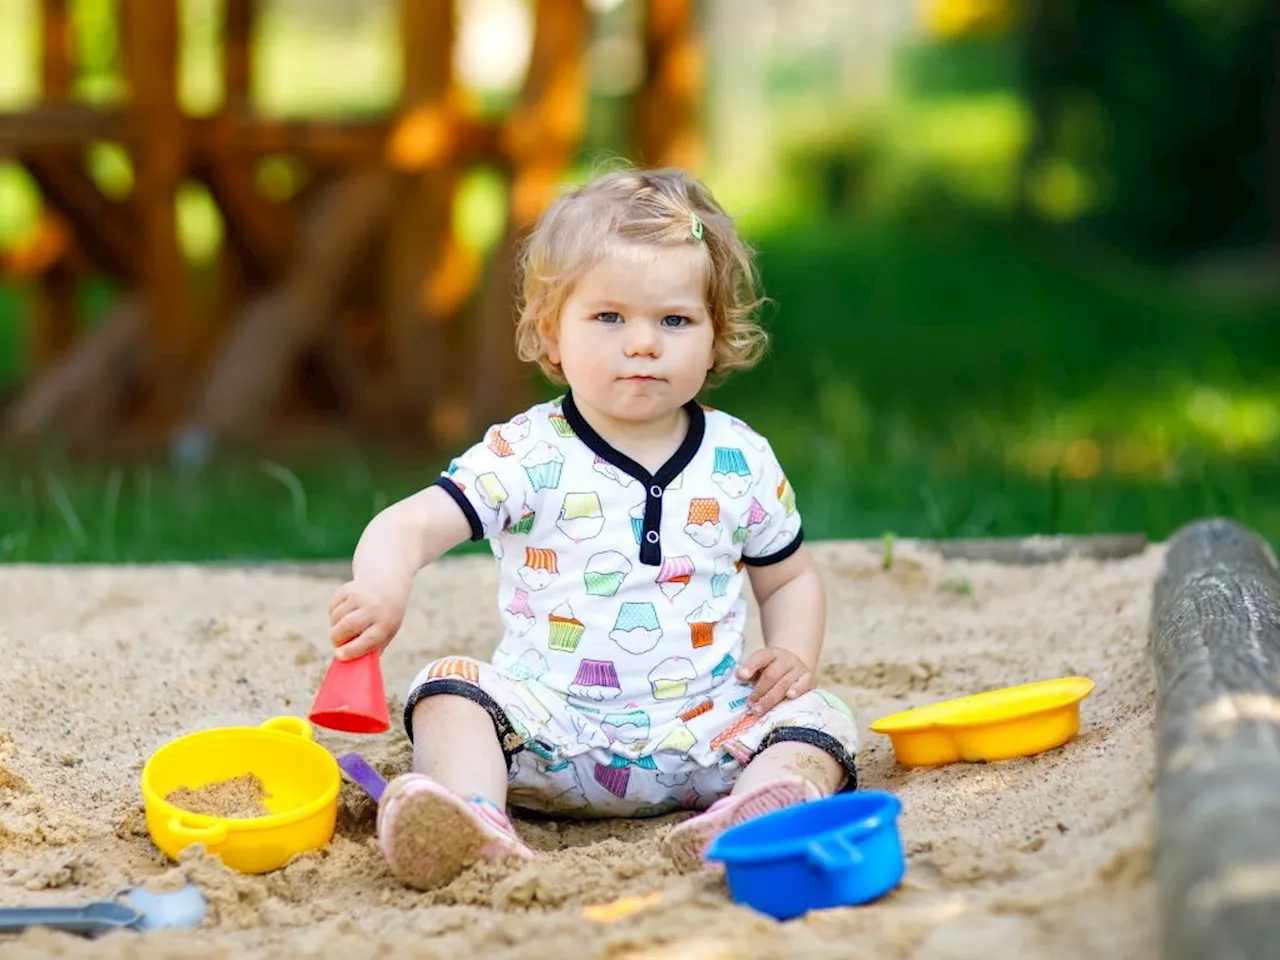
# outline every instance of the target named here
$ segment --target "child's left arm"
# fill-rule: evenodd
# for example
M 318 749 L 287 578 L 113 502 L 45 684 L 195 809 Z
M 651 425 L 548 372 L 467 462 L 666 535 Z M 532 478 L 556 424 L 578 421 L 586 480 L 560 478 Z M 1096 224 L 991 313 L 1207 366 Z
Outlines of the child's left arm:
M 775 564 L 748 567 L 750 581 L 761 612 L 764 647 L 744 659 L 737 672 L 738 678 L 745 682 L 755 678 L 755 687 L 749 697 L 750 711 L 759 715 L 766 713 L 784 699 L 795 699 L 812 689 L 825 631 L 825 595 L 821 577 L 807 549 L 802 545 L 794 554 Z

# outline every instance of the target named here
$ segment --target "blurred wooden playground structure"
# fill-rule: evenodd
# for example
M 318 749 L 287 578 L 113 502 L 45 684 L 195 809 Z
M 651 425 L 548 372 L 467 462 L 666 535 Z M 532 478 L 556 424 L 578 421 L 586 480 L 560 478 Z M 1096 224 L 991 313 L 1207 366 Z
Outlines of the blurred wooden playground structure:
M 454 71 L 454 0 L 400 0 L 398 34 L 404 63 L 399 101 L 391 114 L 373 119 L 281 119 L 257 115 L 251 105 L 255 0 L 224 0 L 221 61 L 224 101 L 212 116 L 189 116 L 178 103 L 179 0 L 119 0 L 119 36 L 129 97 L 117 108 L 74 102 L 68 0 L 42 0 L 41 101 L 26 110 L 0 114 L 0 157 L 19 161 L 39 187 L 44 210 L 28 242 L 0 259 L 0 275 L 32 291 L 26 337 L 31 346 L 20 392 L 4 414 L 9 437 L 25 441 L 49 436 L 72 448 L 146 449 L 185 436 L 198 457 L 212 442 L 254 437 L 286 413 L 353 424 L 428 444 L 451 443 L 524 403 L 532 384 L 510 346 L 518 242 L 565 177 L 582 141 L 587 108 L 590 14 L 582 0 L 535 0 L 530 63 L 514 107 L 499 118 L 482 117 L 469 103 Z M 692 0 L 647 0 L 643 14 L 644 77 L 633 98 L 630 156 L 646 164 L 697 165 L 701 55 Z M 452 215 L 458 183 L 468 168 L 479 163 L 500 169 L 508 195 L 504 233 L 485 265 L 458 241 Z M 176 191 L 189 178 L 206 186 L 226 224 L 213 292 L 194 289 L 174 218 Z M 85 150 L 99 141 L 122 145 L 134 169 L 133 189 L 123 198 L 107 196 L 84 169 Z M 292 197 L 267 197 L 254 175 L 265 158 L 283 155 L 305 163 L 309 179 Z M 77 286 L 93 273 L 113 278 L 121 293 L 106 316 L 89 330 L 78 319 Z

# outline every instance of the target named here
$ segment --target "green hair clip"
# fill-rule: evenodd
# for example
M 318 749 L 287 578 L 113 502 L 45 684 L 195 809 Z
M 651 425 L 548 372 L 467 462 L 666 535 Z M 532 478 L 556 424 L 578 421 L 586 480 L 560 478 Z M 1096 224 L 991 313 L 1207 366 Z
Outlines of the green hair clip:
M 700 241 L 703 239 L 704 231 L 703 223 L 695 213 L 690 212 L 691 230 L 692 235 L 695 240 Z

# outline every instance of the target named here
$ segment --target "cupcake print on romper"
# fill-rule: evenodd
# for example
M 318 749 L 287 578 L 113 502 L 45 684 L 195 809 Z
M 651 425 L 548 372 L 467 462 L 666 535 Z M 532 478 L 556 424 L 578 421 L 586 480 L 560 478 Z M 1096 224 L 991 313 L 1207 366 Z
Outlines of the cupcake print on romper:
M 698 717 L 711 711 L 714 705 L 710 697 L 703 696 L 691 698 L 683 704 L 679 715 L 681 720 L 688 723 Z
M 620 470 L 614 465 L 597 454 L 594 458 L 592 467 L 595 472 L 605 477 L 620 486 L 626 486 L 633 482 L 632 478 Z
M 619 798 L 625 797 L 632 766 L 649 771 L 657 771 L 657 766 L 653 758 L 647 756 L 632 762 L 623 757 L 614 757 L 608 765 L 597 763 L 595 769 L 595 780 L 605 789 Z
M 720 539 L 723 533 L 723 527 L 720 521 L 720 502 L 713 498 L 695 498 L 690 501 L 685 532 L 695 543 L 705 548 L 713 547 Z
M 435 679 L 458 678 L 472 684 L 478 684 L 480 679 L 478 665 L 473 661 L 467 658 L 451 657 L 436 661 L 428 670 L 427 679 Z
M 662 751 L 667 751 L 679 754 L 686 758 L 693 747 L 697 743 L 697 739 L 687 726 L 681 724 L 670 731 L 654 748 L 655 752 Z
M 626 602 L 621 605 L 613 628 L 609 634 L 610 638 L 625 651 L 634 655 L 645 654 L 657 645 L 663 636 L 655 608 L 651 602 Z
M 523 636 L 528 633 L 534 624 L 536 617 L 528 601 L 528 594 L 525 589 L 516 588 L 513 599 L 504 609 L 508 622 L 517 636 Z
M 736 544 L 741 544 L 768 519 L 768 514 L 757 499 L 753 497 L 750 504 L 744 525 L 735 532 L 733 540 Z
M 559 485 L 564 463 L 563 455 L 558 449 L 545 441 L 540 441 L 520 461 L 530 482 L 533 491 L 537 492 L 544 489 L 556 489 Z
M 517 680 L 513 686 L 524 707 L 534 719 L 540 727 L 544 728 L 550 723 L 552 716 L 550 712 L 531 685 L 529 680 Z
M 720 554 L 714 560 L 713 574 L 711 578 L 712 596 L 718 598 L 726 596 L 729 583 L 731 579 L 741 568 L 742 564 L 729 554 Z
M 503 458 L 514 455 L 514 451 L 509 441 L 502 436 L 501 428 L 496 426 L 490 428 L 486 435 L 485 443 L 487 448 L 497 456 Z
M 562 413 L 553 413 L 549 415 L 548 420 L 557 436 L 564 438 L 574 437 L 574 433 L 569 423 Z
M 521 509 L 520 515 L 517 521 L 510 524 L 508 532 L 512 534 L 525 535 L 531 532 L 536 518 L 536 513 L 529 507 L 527 503 L 523 503 Z
M 517 679 L 524 680 L 539 680 L 548 672 L 549 668 L 546 658 L 541 652 L 533 649 L 528 649 L 518 659 L 507 668 L 507 672 Z
M 519 569 L 518 574 L 524 583 L 532 590 L 537 591 L 543 589 L 558 576 L 558 559 L 554 550 L 546 548 L 525 547 L 525 564 Z
M 819 689 L 814 691 L 826 704 L 829 707 L 852 719 L 853 715 L 850 707 L 837 697 L 824 690 Z
M 650 730 L 650 718 L 648 712 L 638 709 L 605 714 L 601 722 L 601 727 L 610 741 L 633 745 L 647 740 Z
M 721 680 L 727 675 L 731 673 L 736 665 L 734 657 L 730 654 L 726 653 L 722 660 L 712 669 L 712 676 L 713 680 Z
M 653 697 L 658 700 L 676 699 L 687 696 L 689 682 L 697 678 L 697 673 L 692 662 L 684 657 L 673 656 L 664 660 L 649 672 L 648 677 Z
M 610 597 L 615 596 L 626 576 L 631 572 L 632 564 L 618 551 L 604 551 L 595 554 L 588 559 L 584 574 L 587 595 Z
M 503 710 L 516 726 L 524 731 L 522 739 L 528 742 L 532 741 L 531 731 L 543 729 L 552 716 L 538 700 L 530 704 L 523 695 L 520 703 L 509 702 L 500 704 Z M 516 688 L 519 693 L 519 683 Z
M 498 435 L 508 446 L 516 444 L 528 438 L 531 430 L 531 421 L 527 415 L 521 414 L 498 428 Z
M 657 574 L 656 581 L 661 591 L 668 600 L 673 600 L 688 587 L 694 570 L 693 561 L 687 556 L 665 558 Z
M 549 623 L 548 647 L 552 650 L 571 653 L 576 650 L 585 629 L 584 624 L 575 617 L 568 601 L 564 601 L 553 609 L 548 619 Z
M 601 701 L 617 697 L 621 692 L 616 669 L 611 661 L 584 659 L 580 664 L 574 680 L 569 686 L 569 693 L 580 698 Z
M 490 509 L 496 511 L 508 500 L 508 494 L 496 474 L 492 472 L 487 472 L 478 476 L 476 480 L 476 488 L 481 500 Z
M 686 621 L 690 627 L 692 645 L 696 650 L 713 644 L 714 627 L 719 618 L 716 611 L 705 601 L 687 617 Z
M 637 545 L 642 543 L 645 503 L 642 501 L 631 508 L 629 512 L 629 517 L 634 539 Z
M 764 452 L 766 448 L 766 444 L 762 436 L 736 417 L 731 420 L 731 427 L 743 438 L 746 443 L 754 449 L 760 452 Z
M 785 516 L 790 517 L 795 513 L 796 507 L 796 501 L 794 491 L 786 477 L 784 475 L 780 480 L 776 491 L 777 497 L 784 509 Z
M 599 495 L 593 491 L 583 493 L 569 493 L 565 495 L 557 522 L 557 527 L 563 534 L 576 543 L 597 537 L 603 528 L 604 520 Z
M 714 452 L 714 458 L 712 479 L 729 498 L 736 498 L 743 496 L 752 485 L 752 476 L 744 454 L 739 448 L 717 447 Z

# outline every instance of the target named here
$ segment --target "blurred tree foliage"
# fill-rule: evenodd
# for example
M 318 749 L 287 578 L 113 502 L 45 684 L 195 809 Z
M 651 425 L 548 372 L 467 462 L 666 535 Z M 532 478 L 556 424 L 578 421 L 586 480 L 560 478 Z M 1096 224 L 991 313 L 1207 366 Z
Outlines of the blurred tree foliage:
M 1027 209 L 1037 171 L 1065 154 L 1103 186 L 1106 199 L 1091 215 L 1091 226 L 1110 243 L 1144 259 L 1172 260 L 1209 247 L 1228 248 L 1280 242 L 1280 0 L 1028 0 L 1021 26 L 1024 91 L 1033 122 L 1018 191 Z

